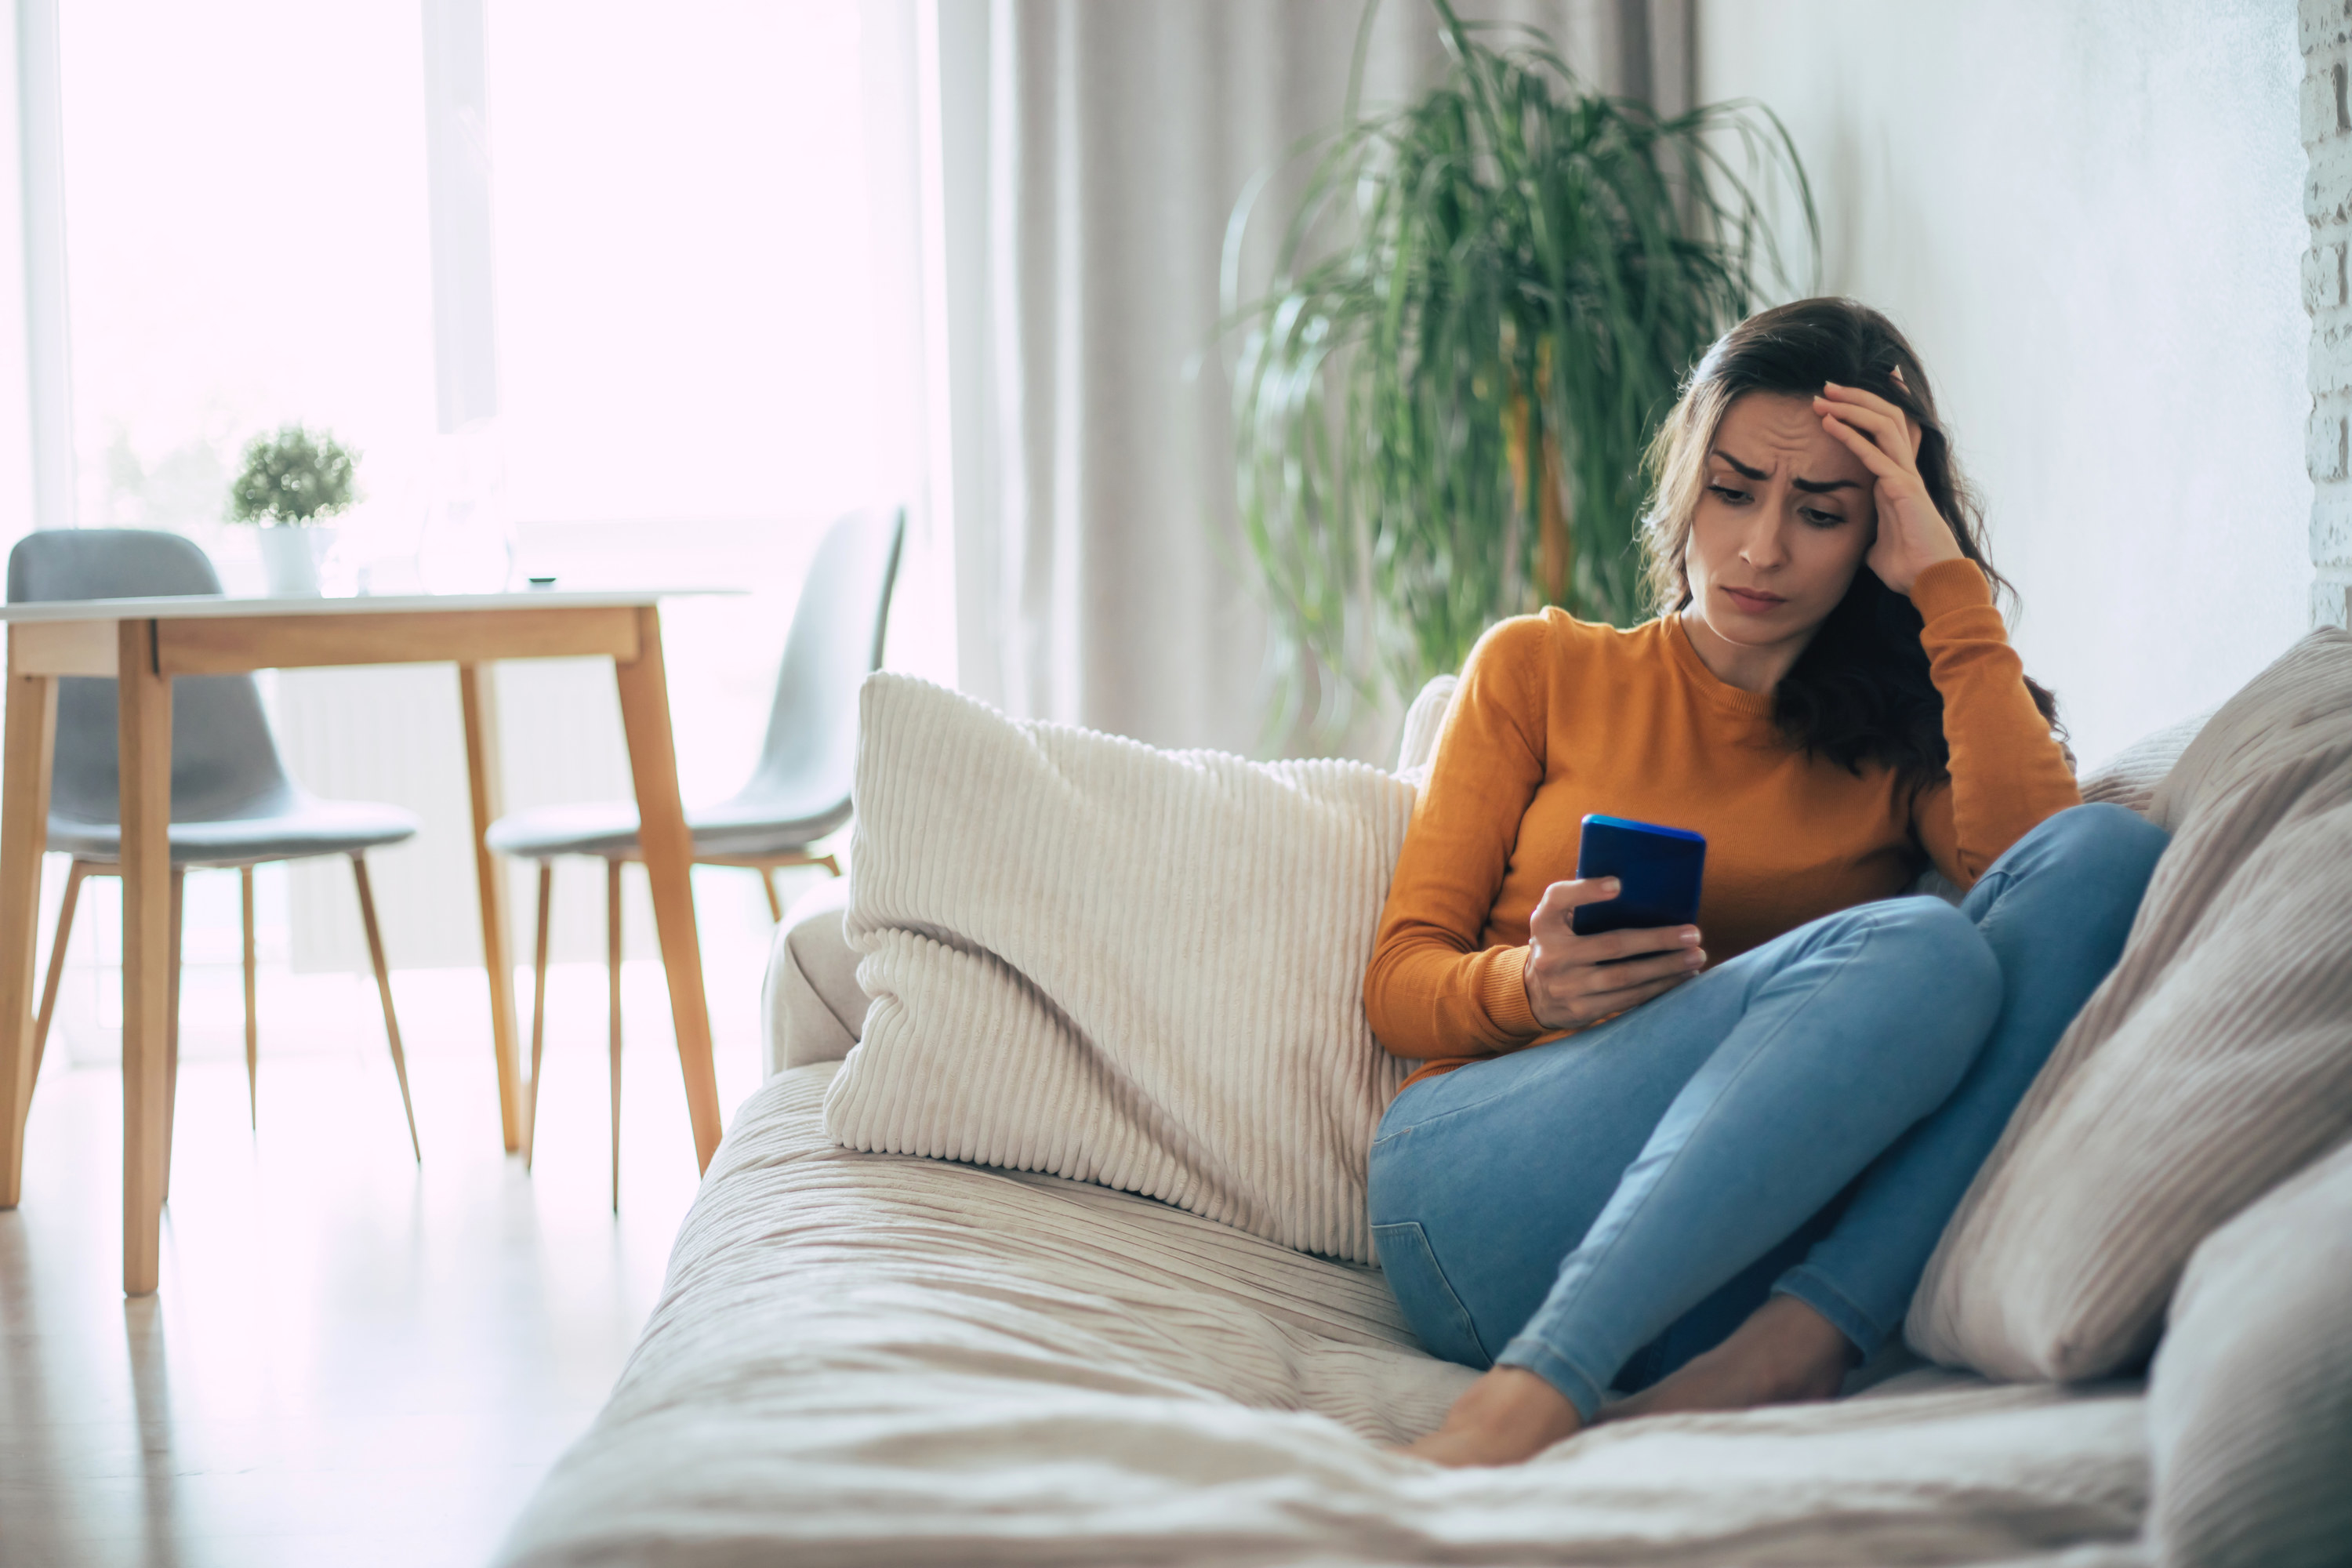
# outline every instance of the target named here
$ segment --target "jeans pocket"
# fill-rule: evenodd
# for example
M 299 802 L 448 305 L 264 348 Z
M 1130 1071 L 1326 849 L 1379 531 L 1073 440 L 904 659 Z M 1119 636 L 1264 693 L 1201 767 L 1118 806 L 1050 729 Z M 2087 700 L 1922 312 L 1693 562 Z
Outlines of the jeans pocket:
M 1490 1367 L 1492 1359 L 1481 1344 L 1473 1321 L 1439 1265 L 1419 1221 L 1406 1221 L 1370 1227 L 1378 1258 L 1392 1293 L 1422 1345 L 1434 1356 L 1481 1370 Z

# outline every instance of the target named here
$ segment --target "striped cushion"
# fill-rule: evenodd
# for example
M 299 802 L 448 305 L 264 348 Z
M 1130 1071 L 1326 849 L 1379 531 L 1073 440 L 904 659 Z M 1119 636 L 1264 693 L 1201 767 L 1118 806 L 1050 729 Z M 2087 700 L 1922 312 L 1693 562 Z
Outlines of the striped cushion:
M 2161 1568 L 2320 1568 L 2352 1557 L 2352 1144 L 2347 1144 L 2261 1200 L 2206 1240 L 2188 1265 L 2150 1379 L 2147 1400 L 2154 1489 L 2148 1531 Z
M 2116 967 L 2069 1028 L 1948 1226 L 1915 1298 L 1906 1331 L 1914 1347 L 1930 1357 L 2011 1378 L 2092 1378 L 2126 1365 L 2154 1345 L 2165 1304 L 2188 1258 L 2207 1234 L 2352 1131 L 2352 635 L 2315 631 L 2216 713 L 2151 795 L 2149 816 L 2176 828 Z
M 872 1008 L 824 1103 L 826 1131 L 850 1148 L 1051 1173 L 1146 1194 L 1304 1251 L 1369 1261 L 1363 1176 L 1372 1130 L 1407 1066 L 1381 1051 L 1363 1019 L 1360 982 L 1414 792 L 1395 776 L 1361 763 L 1319 761 L 1261 764 L 1214 752 L 1171 752 L 1072 727 L 1010 721 L 971 699 L 904 677 L 880 673 L 862 688 L 852 900 L 844 924 Z
M 2210 710 L 2141 738 L 2081 780 L 2080 790 L 2084 802 L 2122 805 L 2145 817 L 2150 815 L 2153 796 L 2186 750 L 2213 715 Z

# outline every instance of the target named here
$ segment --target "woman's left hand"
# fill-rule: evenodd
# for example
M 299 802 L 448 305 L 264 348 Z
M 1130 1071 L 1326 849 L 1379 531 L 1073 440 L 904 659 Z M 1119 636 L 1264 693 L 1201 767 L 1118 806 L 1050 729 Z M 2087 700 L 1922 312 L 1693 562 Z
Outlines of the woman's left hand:
M 1854 452 L 1874 477 L 1876 534 L 1864 562 L 1889 587 L 1908 596 L 1918 574 L 1930 565 L 1963 557 L 1957 538 L 1932 501 L 1916 465 L 1923 430 L 1904 411 L 1867 390 L 1829 384 L 1812 404 L 1826 430 Z

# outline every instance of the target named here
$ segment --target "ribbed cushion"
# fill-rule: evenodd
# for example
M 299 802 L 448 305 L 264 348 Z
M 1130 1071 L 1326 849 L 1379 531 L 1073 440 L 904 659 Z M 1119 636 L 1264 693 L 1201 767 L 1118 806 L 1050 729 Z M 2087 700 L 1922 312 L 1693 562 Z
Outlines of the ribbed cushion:
M 776 934 L 762 987 L 763 1062 L 767 1077 L 810 1062 L 840 1060 L 856 1042 L 869 1002 L 855 979 L 859 956 L 849 947 L 841 921 L 850 895 L 847 879 L 836 879 L 803 896 L 785 915 Z M 1433 677 L 1417 695 L 1403 721 L 1397 770 L 1416 787 L 1425 780 L 1438 732 L 1459 680 L 1451 674 Z
M 1258 763 L 1211 752 L 1171 752 L 1066 726 L 1010 721 L 966 697 L 887 672 L 868 679 L 862 691 L 852 899 L 845 923 L 871 1011 L 824 1103 L 827 1132 L 854 1150 L 933 1156 L 1067 1176 L 1146 1194 L 1304 1251 L 1361 1262 L 1370 1257 L 1362 1184 L 1371 1131 L 1405 1068 L 1374 1043 L 1361 1011 L 1361 976 L 1414 793 L 1395 776 L 1360 763 L 1323 761 Z
M 2328 628 L 2310 635 L 2216 713 L 2151 795 L 2149 816 L 2177 826 L 2116 967 L 2066 1032 L 1948 1227 L 1913 1302 L 1906 1331 L 1921 1353 L 2008 1378 L 2097 1377 L 2129 1363 L 2154 1345 L 2165 1304 L 2191 1252 L 2214 1229 L 2352 1130 L 2352 636 Z
M 2118 804 L 2144 816 L 2150 816 L 2154 795 L 2216 710 L 2209 710 L 2137 741 L 2081 780 L 2080 788 L 2084 802 Z M 2168 828 L 2174 824 L 2159 823 Z
M 2147 1531 L 2162 1568 L 2318 1568 L 2352 1560 L 2352 1145 L 2345 1146 L 2269 1194 L 2207 1239 L 2195 1254 L 2171 1305 L 2169 1324 L 2151 1373 L 2147 1402 L 2154 1490 Z

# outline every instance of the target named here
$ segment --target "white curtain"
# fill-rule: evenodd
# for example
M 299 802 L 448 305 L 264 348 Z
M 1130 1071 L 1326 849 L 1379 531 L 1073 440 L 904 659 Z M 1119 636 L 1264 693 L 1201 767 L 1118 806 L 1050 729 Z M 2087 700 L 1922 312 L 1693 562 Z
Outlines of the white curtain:
M 1221 251 L 1231 208 L 1252 176 L 1340 117 L 1361 0 L 936 0 L 936 93 L 949 437 L 944 452 L 953 520 L 959 681 L 1012 713 L 1086 724 L 1165 745 L 1252 750 L 1260 740 L 1265 623 L 1248 591 L 1234 518 L 1227 385 L 1215 340 Z M 1674 110 L 1690 102 L 1689 0 L 1523 0 L 1462 7 L 1466 15 L 1541 26 L 1586 79 Z M 1366 102 L 1403 100 L 1444 65 L 1435 14 L 1423 0 L 1390 0 L 1379 16 L 1368 60 Z M 1271 234 L 1287 211 L 1279 182 L 1265 197 Z M 1385 726 L 1375 722 L 1356 744 L 1370 754 L 1386 746 Z

